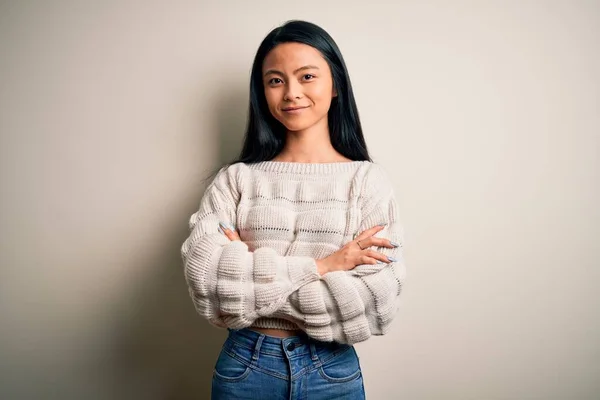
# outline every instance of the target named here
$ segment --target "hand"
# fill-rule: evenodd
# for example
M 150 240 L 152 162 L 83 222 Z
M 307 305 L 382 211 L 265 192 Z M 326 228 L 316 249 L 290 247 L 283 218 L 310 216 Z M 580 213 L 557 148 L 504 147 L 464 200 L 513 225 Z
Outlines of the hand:
M 387 239 L 372 237 L 378 232 L 384 229 L 385 225 L 380 225 L 364 231 L 353 240 L 345 245 L 339 250 L 325 258 L 316 261 L 319 273 L 323 275 L 328 272 L 337 271 L 345 271 L 353 269 L 358 265 L 365 264 L 371 264 L 395 262 L 396 260 L 372 249 L 368 248 L 372 246 L 394 248 L 398 246 Z
M 235 240 L 241 241 L 241 239 L 238 233 L 235 229 L 235 227 L 229 224 L 222 222 L 219 223 L 219 224 L 221 232 L 232 241 L 237 241 Z

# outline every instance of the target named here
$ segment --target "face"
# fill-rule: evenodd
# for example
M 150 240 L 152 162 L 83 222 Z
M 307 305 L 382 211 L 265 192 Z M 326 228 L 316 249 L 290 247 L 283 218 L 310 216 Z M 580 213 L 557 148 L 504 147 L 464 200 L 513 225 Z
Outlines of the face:
M 329 65 L 317 49 L 304 44 L 292 42 L 278 45 L 269 52 L 263 63 L 263 82 L 264 90 L 269 109 L 272 115 L 290 131 L 302 131 L 318 124 L 323 124 L 327 127 L 327 115 L 332 99 L 335 95 L 333 88 L 333 81 Z

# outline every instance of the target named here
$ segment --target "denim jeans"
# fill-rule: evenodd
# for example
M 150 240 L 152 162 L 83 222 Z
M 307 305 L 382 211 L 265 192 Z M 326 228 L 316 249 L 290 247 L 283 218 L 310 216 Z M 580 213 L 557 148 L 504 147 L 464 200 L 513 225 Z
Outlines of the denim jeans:
M 357 354 L 353 346 L 334 342 L 322 342 L 314 340 L 303 334 L 286 338 L 280 338 L 263 334 L 249 329 L 234 330 L 229 328 L 229 334 L 217 359 L 212 378 L 212 394 L 211 399 L 226 400 L 240 399 L 257 400 L 285 399 L 300 400 L 340 399 L 357 400 L 365 399 L 365 394 L 362 374 Z

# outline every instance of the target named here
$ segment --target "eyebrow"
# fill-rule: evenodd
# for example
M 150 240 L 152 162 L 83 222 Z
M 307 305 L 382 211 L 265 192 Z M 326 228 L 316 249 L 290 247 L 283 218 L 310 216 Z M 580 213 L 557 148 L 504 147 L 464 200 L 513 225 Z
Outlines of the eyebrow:
M 294 74 L 302 70 L 313 69 L 319 69 L 319 67 L 312 65 L 307 65 L 302 67 L 301 67 L 293 71 Z M 275 74 L 284 75 L 282 72 L 274 69 L 270 69 L 266 71 L 263 76 L 266 76 L 270 74 Z

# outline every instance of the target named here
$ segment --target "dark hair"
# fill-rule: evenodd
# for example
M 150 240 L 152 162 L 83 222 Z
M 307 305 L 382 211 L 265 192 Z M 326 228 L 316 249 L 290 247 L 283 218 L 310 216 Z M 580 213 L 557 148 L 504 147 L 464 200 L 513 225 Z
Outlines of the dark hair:
M 331 36 L 322 28 L 312 23 L 298 20 L 292 20 L 272 30 L 264 39 L 257 50 L 252 67 L 250 83 L 250 96 L 247 124 L 243 147 L 237 159 L 229 165 L 241 162 L 250 163 L 270 160 L 282 151 L 285 143 L 286 129 L 270 112 L 264 92 L 262 73 L 263 61 L 270 51 L 279 44 L 290 42 L 306 44 L 318 50 L 327 62 L 330 68 L 337 96 L 333 97 L 328 114 L 328 122 L 332 146 L 340 153 L 353 161 L 372 161 L 368 153 L 348 72 L 339 48 Z

